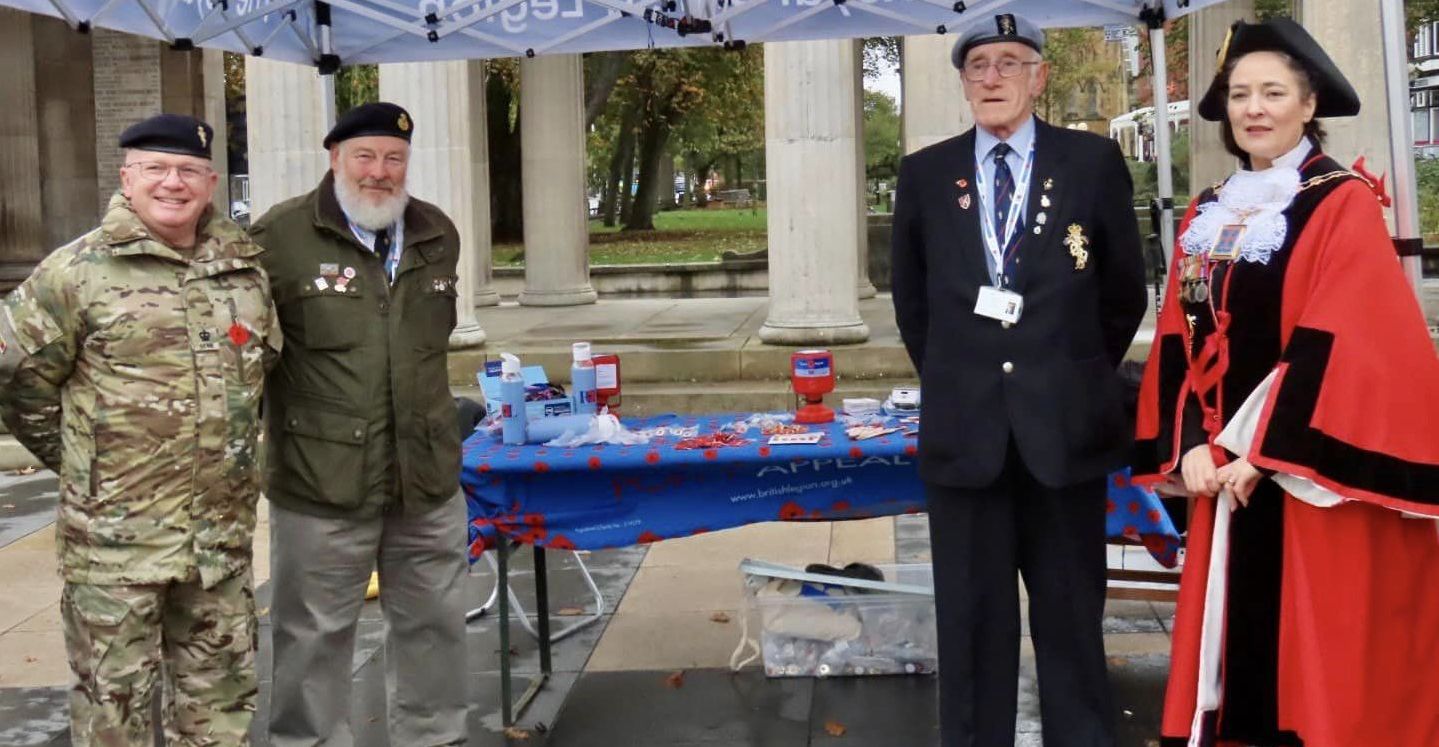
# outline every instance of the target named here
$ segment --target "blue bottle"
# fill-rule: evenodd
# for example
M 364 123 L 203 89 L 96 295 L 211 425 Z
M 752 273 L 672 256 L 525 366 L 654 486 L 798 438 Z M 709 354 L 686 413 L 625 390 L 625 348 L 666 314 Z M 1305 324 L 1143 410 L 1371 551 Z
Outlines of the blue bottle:
M 501 382 L 501 407 L 502 441 L 508 445 L 520 445 L 526 443 L 527 415 L 525 403 L 525 389 L 520 360 L 511 353 L 502 353 Z
M 571 373 L 572 395 L 575 414 L 595 414 L 597 409 L 596 388 L 596 371 L 593 363 L 590 342 L 577 342 L 572 345 L 572 354 L 573 360 Z

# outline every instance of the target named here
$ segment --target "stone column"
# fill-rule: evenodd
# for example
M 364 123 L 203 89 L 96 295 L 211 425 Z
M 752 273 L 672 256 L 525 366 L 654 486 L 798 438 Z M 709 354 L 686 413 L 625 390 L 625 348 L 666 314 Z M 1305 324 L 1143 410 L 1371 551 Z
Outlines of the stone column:
M 259 58 L 246 57 L 246 101 L 251 199 L 251 215 L 257 220 L 274 204 L 314 189 L 329 168 L 328 153 L 322 147 L 322 142 L 331 125 L 334 110 L 333 81 L 325 80 L 311 67 Z
M 44 176 L 37 187 L 43 196 L 45 240 L 31 259 L 38 262 L 49 250 L 67 243 L 98 225 L 100 197 L 97 175 L 96 98 L 93 88 L 92 35 L 77 34 L 60 19 L 31 15 L 29 19 L 34 33 L 34 68 L 45 84 L 37 87 L 38 99 L 40 171 Z M 4 265 L 21 258 L 12 255 L 4 255 Z M 5 69 L 24 75 L 23 71 L 6 65 Z M 6 95 L 2 100 L 8 102 L 15 100 Z M 0 193 L 15 194 L 7 188 Z
M 475 316 L 475 289 L 481 255 L 487 266 L 490 253 L 488 172 L 476 170 L 477 162 L 486 165 L 487 157 L 476 158 L 471 152 L 477 147 L 484 153 L 486 146 L 483 61 L 453 61 L 380 65 L 379 98 L 406 107 L 415 123 L 406 189 L 417 198 L 437 204 L 450 218 L 459 230 L 461 247 L 458 270 L 457 326 L 450 338 L 451 349 L 482 345 L 486 337 Z
M 973 125 L 972 111 L 964 97 L 961 73 L 951 65 L 950 52 L 955 40 L 955 36 L 906 36 L 902 40 L 902 150 L 907 154 L 962 133 Z
M 42 257 L 45 238 L 42 202 L 40 160 L 40 139 L 34 38 L 30 14 L 4 8 L 0 13 L 0 58 L 7 73 L 0 75 L 0 99 L 6 103 L 0 111 L 0 196 L 0 256 L 35 261 Z
M 586 197 L 583 64 L 578 53 L 537 57 L 521 61 L 522 182 L 525 247 L 525 286 L 518 299 L 522 305 L 561 306 L 594 303 L 598 297 L 589 280 L 588 255 L 588 209 Z
M 1377 175 L 1389 174 L 1392 160 L 1389 147 L 1390 121 L 1388 114 L 1383 55 L 1376 40 L 1381 38 L 1381 18 L 1376 3 L 1355 3 L 1350 0 L 1297 0 L 1297 18 L 1330 56 L 1354 87 L 1363 105 L 1359 116 L 1322 120 L 1329 137 L 1324 150 L 1346 167 L 1361 156 L 1365 158 L 1365 170 Z M 1385 211 L 1386 218 L 1393 229 L 1391 211 Z
M 854 107 L 856 160 L 855 164 L 856 172 L 857 195 L 859 202 L 857 213 L 857 299 L 868 299 L 877 296 L 877 290 L 870 280 L 868 269 L 869 248 L 868 241 L 867 179 L 865 169 L 866 157 L 864 136 L 863 81 L 863 41 L 857 38 L 854 42 L 854 86 L 858 93 Z
M 1198 104 L 1216 74 L 1217 53 L 1234 21 L 1243 19 L 1252 22 L 1255 17 L 1254 0 L 1228 0 L 1189 15 L 1189 85 L 1191 108 L 1189 154 L 1190 171 L 1189 194 L 1196 197 L 1205 189 L 1231 175 L 1238 166 L 1238 161 L 1225 151 L 1221 137 L 1222 123 L 1210 122 L 1199 117 Z M 1182 213 L 1185 206 L 1176 205 L 1176 211 Z
M 775 43 L 765 44 L 766 170 L 768 175 L 769 311 L 759 336 L 765 343 L 794 345 L 859 343 L 869 338 L 869 330 L 858 313 L 857 293 L 862 211 L 859 174 L 860 135 L 854 111 L 862 105 L 861 90 L 855 72 L 857 45 L 852 39 Z
M 200 57 L 203 81 L 196 115 L 214 128 L 214 136 L 212 144 L 213 166 L 220 176 L 214 201 L 216 208 L 222 210 L 224 215 L 230 215 L 229 164 L 229 142 L 227 130 L 226 83 L 225 78 L 223 52 L 219 50 L 207 49 L 192 53 Z

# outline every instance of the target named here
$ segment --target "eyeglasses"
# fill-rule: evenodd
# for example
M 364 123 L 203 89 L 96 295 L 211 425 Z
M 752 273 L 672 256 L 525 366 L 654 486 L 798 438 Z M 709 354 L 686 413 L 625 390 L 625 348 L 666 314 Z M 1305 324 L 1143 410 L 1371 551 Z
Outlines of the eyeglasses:
M 185 165 L 174 166 L 152 161 L 126 163 L 125 168 L 132 168 L 145 180 L 149 182 L 159 182 L 165 180 L 172 171 L 177 172 L 183 182 L 193 185 L 202 183 L 214 173 L 213 169 L 207 166 L 189 164 Z
M 962 69 L 965 79 L 971 82 L 982 82 L 991 68 L 996 69 L 1000 78 L 1012 78 L 1018 76 L 1026 66 L 1038 65 L 1041 61 L 1023 61 L 1011 58 L 1005 58 L 993 63 L 987 60 L 979 60 L 965 64 Z

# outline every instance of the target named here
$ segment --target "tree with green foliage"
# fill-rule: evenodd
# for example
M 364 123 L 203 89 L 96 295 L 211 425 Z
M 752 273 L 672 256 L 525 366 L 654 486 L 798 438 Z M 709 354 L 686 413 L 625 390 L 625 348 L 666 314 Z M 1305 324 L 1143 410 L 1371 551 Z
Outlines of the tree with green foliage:
M 1044 58 L 1049 62 L 1049 80 L 1037 103 L 1039 112 L 1046 121 L 1060 125 L 1071 98 L 1079 93 L 1103 86 L 1112 78 L 1114 64 L 1103 52 L 1102 32 L 1096 28 L 1053 29 L 1046 33 Z
M 619 145 L 610 150 L 611 167 L 607 183 L 619 183 L 619 209 L 626 230 L 651 230 L 660 189 L 670 189 L 670 185 L 661 185 L 662 163 L 673 147 L 690 156 L 691 165 L 708 161 L 712 164 L 725 154 L 734 154 L 761 141 L 763 102 L 763 56 L 758 46 L 735 51 L 710 48 L 641 50 L 630 53 L 629 67 L 620 80 L 608 115 L 616 119 Z M 633 190 L 627 188 L 627 174 L 638 173 Z M 623 203 L 631 190 L 635 196 L 628 206 Z M 624 141 L 633 136 L 633 148 L 625 148 Z
M 898 166 L 901 155 L 901 124 L 898 106 L 894 99 L 884 92 L 865 90 L 863 96 L 863 135 L 865 151 L 865 171 L 867 179 L 892 179 L 898 174 Z

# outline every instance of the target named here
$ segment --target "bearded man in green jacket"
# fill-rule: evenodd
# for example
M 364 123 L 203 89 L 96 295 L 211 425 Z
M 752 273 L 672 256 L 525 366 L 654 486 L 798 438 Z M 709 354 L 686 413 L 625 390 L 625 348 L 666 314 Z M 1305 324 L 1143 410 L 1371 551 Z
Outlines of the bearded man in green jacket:
M 264 260 L 288 345 L 267 381 L 267 497 L 271 500 L 274 670 L 269 736 L 274 747 L 350 744 L 351 663 L 358 619 L 371 570 L 377 567 L 387 631 L 385 662 L 391 744 L 413 747 L 464 743 L 466 708 L 464 599 L 466 510 L 458 485 L 460 445 L 447 373 L 448 338 L 454 326 L 459 239 L 455 226 L 436 206 L 408 197 L 405 186 L 414 121 L 394 103 L 360 105 L 342 116 L 324 141 L 332 167 L 314 191 L 273 207 L 251 230 L 267 251 Z

